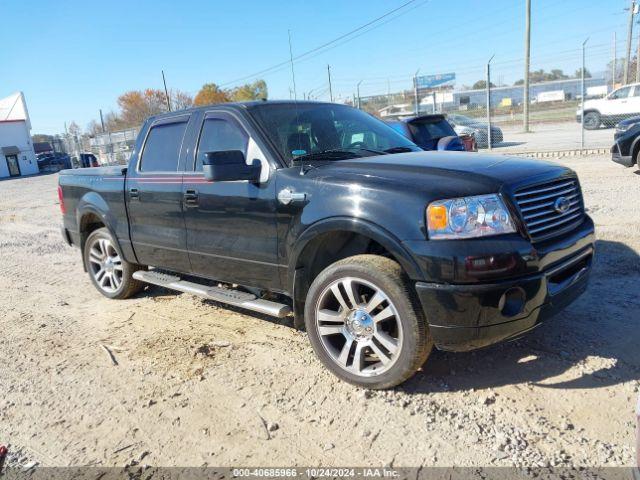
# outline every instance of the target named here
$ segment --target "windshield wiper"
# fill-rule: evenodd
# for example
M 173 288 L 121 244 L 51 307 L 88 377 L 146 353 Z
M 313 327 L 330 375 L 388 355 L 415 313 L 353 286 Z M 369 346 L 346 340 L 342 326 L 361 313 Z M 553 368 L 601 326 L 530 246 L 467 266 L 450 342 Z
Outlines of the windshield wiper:
M 321 160 L 341 160 L 361 157 L 362 155 L 358 154 L 356 151 L 347 149 L 329 149 L 321 151 L 309 153 L 294 157 L 292 161 L 298 162 L 302 161 Z
M 392 147 L 384 150 L 384 152 L 389 154 L 398 153 L 404 153 L 411 152 L 415 151 L 410 147 L 406 146 L 395 146 L 397 147 Z

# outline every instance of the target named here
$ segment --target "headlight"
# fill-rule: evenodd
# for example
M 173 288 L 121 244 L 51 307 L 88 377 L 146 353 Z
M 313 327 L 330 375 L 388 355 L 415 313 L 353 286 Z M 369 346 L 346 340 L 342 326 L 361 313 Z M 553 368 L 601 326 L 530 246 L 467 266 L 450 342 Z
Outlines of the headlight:
M 429 239 L 456 239 L 488 236 L 515 232 L 512 220 L 501 198 L 495 194 L 478 196 L 449 199 L 432 202 L 427 208 L 426 213 Z
M 622 132 L 626 131 L 636 124 L 629 123 L 631 124 L 620 124 L 616 125 L 616 131 L 618 132 Z

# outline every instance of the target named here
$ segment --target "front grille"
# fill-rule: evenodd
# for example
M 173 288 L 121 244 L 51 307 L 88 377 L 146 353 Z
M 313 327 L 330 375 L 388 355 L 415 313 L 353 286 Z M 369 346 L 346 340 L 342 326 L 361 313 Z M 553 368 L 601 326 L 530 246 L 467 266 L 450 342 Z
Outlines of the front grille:
M 584 206 L 579 183 L 576 177 L 563 177 L 545 183 L 527 186 L 516 190 L 514 197 L 532 241 L 538 242 L 566 232 L 572 229 L 582 222 L 584 217 Z M 566 211 L 562 211 L 557 208 L 559 202 L 569 206 Z M 558 201 L 563 197 L 565 201 Z

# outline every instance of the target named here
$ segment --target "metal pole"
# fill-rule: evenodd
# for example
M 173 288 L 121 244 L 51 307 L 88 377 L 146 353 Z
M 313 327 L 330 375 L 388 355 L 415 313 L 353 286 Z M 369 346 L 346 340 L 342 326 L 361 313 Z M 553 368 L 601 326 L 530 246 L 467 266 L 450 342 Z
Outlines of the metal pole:
M 531 0 L 526 0 L 525 15 L 525 55 L 524 78 L 523 117 L 523 132 L 529 132 L 529 82 L 530 60 L 530 44 L 531 4 Z
M 487 148 L 490 150 L 492 149 L 491 126 L 491 93 L 490 70 L 490 64 L 495 55 L 492 55 L 487 64 L 486 75 L 486 97 L 487 119 L 487 140 L 488 144 Z
M 328 80 L 329 86 L 330 101 L 333 102 L 332 83 L 331 78 L 331 74 L 330 65 L 327 65 Z
M 638 45 L 636 55 L 636 80 L 635 78 L 636 83 L 640 81 L 640 35 L 638 38 Z
M 415 73 L 413 78 L 414 84 L 414 115 L 418 115 L 419 111 L 418 100 L 418 91 L 417 76 L 420 70 L 419 68 Z
M 162 71 L 162 75 L 165 93 L 168 111 L 170 112 L 172 111 L 171 107 L 170 98 L 168 92 L 165 77 L 163 69 Z
M 617 60 L 616 43 L 617 43 L 616 36 L 616 32 L 614 32 L 613 35 L 613 50 L 612 71 L 612 90 L 615 90 L 617 64 Z
M 102 133 L 105 133 L 105 127 L 104 123 L 102 110 L 101 109 L 99 110 L 101 125 L 102 129 Z
M 361 109 L 361 103 L 360 88 L 360 84 L 362 83 L 362 79 L 357 85 L 357 101 L 358 109 Z
M 626 52 L 624 68 L 623 81 L 625 85 L 628 83 L 629 69 L 631 50 L 632 37 L 633 27 L 633 22 L 635 11 L 635 0 L 631 0 L 629 12 L 629 16 L 627 37 Z
M 582 60 L 581 83 L 581 149 L 584 149 L 584 115 L 585 93 L 585 47 L 587 42 L 589 38 L 586 38 L 582 45 Z

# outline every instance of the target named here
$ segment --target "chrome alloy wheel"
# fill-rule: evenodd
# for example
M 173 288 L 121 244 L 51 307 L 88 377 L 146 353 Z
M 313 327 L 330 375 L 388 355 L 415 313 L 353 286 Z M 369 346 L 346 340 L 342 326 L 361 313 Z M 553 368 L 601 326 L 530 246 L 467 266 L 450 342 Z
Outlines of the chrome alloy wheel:
M 380 375 L 393 366 L 402 349 L 402 326 L 396 308 L 386 294 L 372 283 L 362 279 L 353 277 L 346 277 L 335 281 L 326 287 L 319 297 L 315 310 L 315 323 L 322 345 L 331 358 L 339 367 L 352 374 L 367 377 Z
M 112 293 L 118 290 L 122 283 L 123 277 L 123 270 L 122 261 L 118 253 L 110 240 L 105 238 L 96 238 L 90 247 L 89 252 L 89 266 L 90 272 L 99 287 L 105 292 Z

